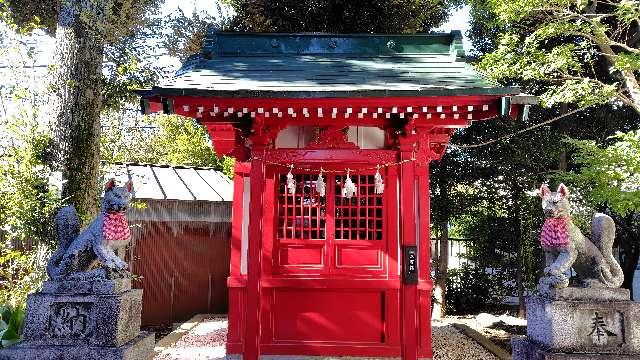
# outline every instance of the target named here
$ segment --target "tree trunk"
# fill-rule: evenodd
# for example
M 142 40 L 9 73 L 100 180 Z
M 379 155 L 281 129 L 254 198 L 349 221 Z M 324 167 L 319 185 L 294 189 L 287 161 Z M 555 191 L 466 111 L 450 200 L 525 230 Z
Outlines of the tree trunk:
M 50 107 L 50 118 L 53 122 L 55 137 L 55 157 L 56 167 L 62 171 L 63 183 L 62 196 L 70 203 L 74 204 L 81 218 L 86 221 L 94 216 L 98 209 L 100 165 L 99 145 L 100 127 L 100 113 L 102 105 L 102 67 L 104 42 L 96 30 L 100 28 L 100 20 L 104 18 L 104 11 L 107 0 L 90 1 L 80 0 L 61 0 L 56 38 L 55 65 L 52 73 Z M 89 28 L 87 19 L 91 19 L 91 28 Z
M 622 287 L 628 289 L 633 297 L 633 285 L 634 277 L 640 256 L 640 226 L 638 226 L 634 220 L 634 214 L 623 218 L 611 213 L 614 218 L 617 228 L 616 232 L 617 236 L 616 242 L 617 241 L 621 249 L 622 254 L 624 255 L 620 264 L 624 274 L 624 279 Z
M 633 284 L 635 272 L 637 267 L 640 256 L 637 246 L 630 246 L 630 252 L 626 253 L 625 260 L 621 265 L 624 275 L 624 280 L 621 288 L 629 289 L 633 300 L 637 300 L 633 298 Z
M 440 223 L 440 231 L 439 248 L 437 276 L 434 291 L 433 318 L 444 318 L 446 315 L 446 285 L 448 277 L 449 253 L 449 243 L 448 220 L 447 218 Z
M 521 227 L 521 210 L 520 201 L 521 190 L 516 186 L 512 188 L 513 218 L 513 224 L 512 226 L 516 244 L 515 244 L 517 252 L 516 263 L 516 282 L 519 304 L 519 318 L 526 318 L 526 309 L 524 292 L 523 251 L 523 243 Z
M 624 70 L 620 72 L 620 77 L 628 94 L 629 101 L 626 104 L 630 106 L 640 115 L 640 84 L 633 70 Z M 617 55 L 611 47 L 610 44 L 611 42 L 604 32 L 599 33 L 599 38 L 604 40 L 597 41 L 596 43 L 605 56 L 608 61 L 612 66 L 615 64 Z

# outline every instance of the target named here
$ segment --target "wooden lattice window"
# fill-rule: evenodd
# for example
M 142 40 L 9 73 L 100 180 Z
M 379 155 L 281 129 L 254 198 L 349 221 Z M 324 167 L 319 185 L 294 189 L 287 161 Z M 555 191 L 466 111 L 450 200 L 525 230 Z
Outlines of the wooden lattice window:
M 296 190 L 292 195 L 288 192 L 287 187 L 286 174 L 279 175 L 279 183 L 278 230 L 279 238 L 285 240 L 291 239 L 306 240 L 322 240 L 326 239 L 326 222 L 325 218 L 326 210 L 326 197 L 320 197 L 316 191 L 315 184 L 318 175 L 312 174 L 303 174 L 299 173 L 294 175 L 296 182 Z
M 352 182 L 357 186 L 357 194 L 350 198 L 342 197 L 342 186 L 346 180 L 346 176 L 336 176 L 334 197 L 335 201 L 335 240 L 383 240 L 383 194 L 375 194 L 374 185 L 374 175 L 351 175 Z

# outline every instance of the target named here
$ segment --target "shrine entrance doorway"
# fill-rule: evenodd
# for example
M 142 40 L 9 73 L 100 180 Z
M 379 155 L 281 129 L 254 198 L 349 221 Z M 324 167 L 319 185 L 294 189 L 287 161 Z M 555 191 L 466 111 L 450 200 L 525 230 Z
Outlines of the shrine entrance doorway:
M 397 206 L 382 206 L 397 201 L 390 192 L 375 194 L 374 171 L 364 171 L 350 176 L 357 193 L 347 198 L 341 192 L 347 177 L 343 169 L 338 173 L 324 172 L 322 176 L 326 187 L 324 195 L 319 193 L 316 187 L 320 172 L 293 172 L 296 187 L 293 193 L 288 192 L 286 172 L 272 168 L 275 174 L 276 210 L 273 215 L 274 228 L 272 266 L 265 269 L 274 280 L 278 279 L 282 283 L 265 289 L 265 296 L 271 308 L 271 329 L 262 328 L 273 338 L 264 340 L 270 342 L 297 341 L 333 343 L 347 342 L 375 346 L 394 344 L 399 347 L 399 325 L 397 317 L 389 319 L 388 314 L 398 314 L 399 276 L 397 262 L 397 234 L 388 234 L 387 211 L 397 211 Z M 300 277 L 304 277 L 313 287 L 299 288 Z M 385 181 L 397 181 L 392 178 L 386 177 Z

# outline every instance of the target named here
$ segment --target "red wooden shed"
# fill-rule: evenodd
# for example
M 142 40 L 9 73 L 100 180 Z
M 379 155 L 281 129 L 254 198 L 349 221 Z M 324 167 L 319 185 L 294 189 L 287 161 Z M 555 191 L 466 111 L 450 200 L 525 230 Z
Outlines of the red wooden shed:
M 216 151 L 236 156 L 229 290 L 229 329 L 226 352 L 254 360 L 262 354 L 289 355 L 341 355 L 374 357 L 431 358 L 429 236 L 429 162 L 440 158 L 453 131 L 476 121 L 492 118 L 502 112 L 514 116 L 517 108 L 508 102 L 519 90 L 489 84 L 464 62 L 460 32 L 422 35 L 370 35 L 211 33 L 207 35 L 202 53 L 189 59 L 173 79 L 142 93 L 144 112 L 163 111 L 194 117 L 209 129 Z

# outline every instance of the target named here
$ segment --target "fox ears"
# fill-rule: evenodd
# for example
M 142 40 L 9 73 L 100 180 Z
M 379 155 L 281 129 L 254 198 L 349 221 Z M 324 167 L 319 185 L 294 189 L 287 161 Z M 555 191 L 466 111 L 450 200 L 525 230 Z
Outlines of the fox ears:
M 112 190 L 115 186 L 115 180 L 116 179 L 112 178 L 106 183 L 105 188 L 105 192 L 108 191 Z M 124 187 L 126 188 L 128 192 L 132 192 L 133 188 L 133 184 L 131 180 L 128 180 Z
M 549 196 L 551 192 L 547 184 L 542 184 L 539 190 L 539 196 L 543 198 Z
M 561 183 L 558 188 L 557 191 L 557 192 L 561 194 L 562 197 L 568 197 L 569 193 L 568 189 L 565 185 Z
M 544 198 L 545 197 L 550 195 L 551 194 L 551 190 L 549 188 L 547 184 L 542 184 L 542 185 L 539 190 L 539 195 Z M 561 183 L 558 188 L 557 191 L 562 197 L 568 197 L 569 193 L 568 189 L 565 185 Z

